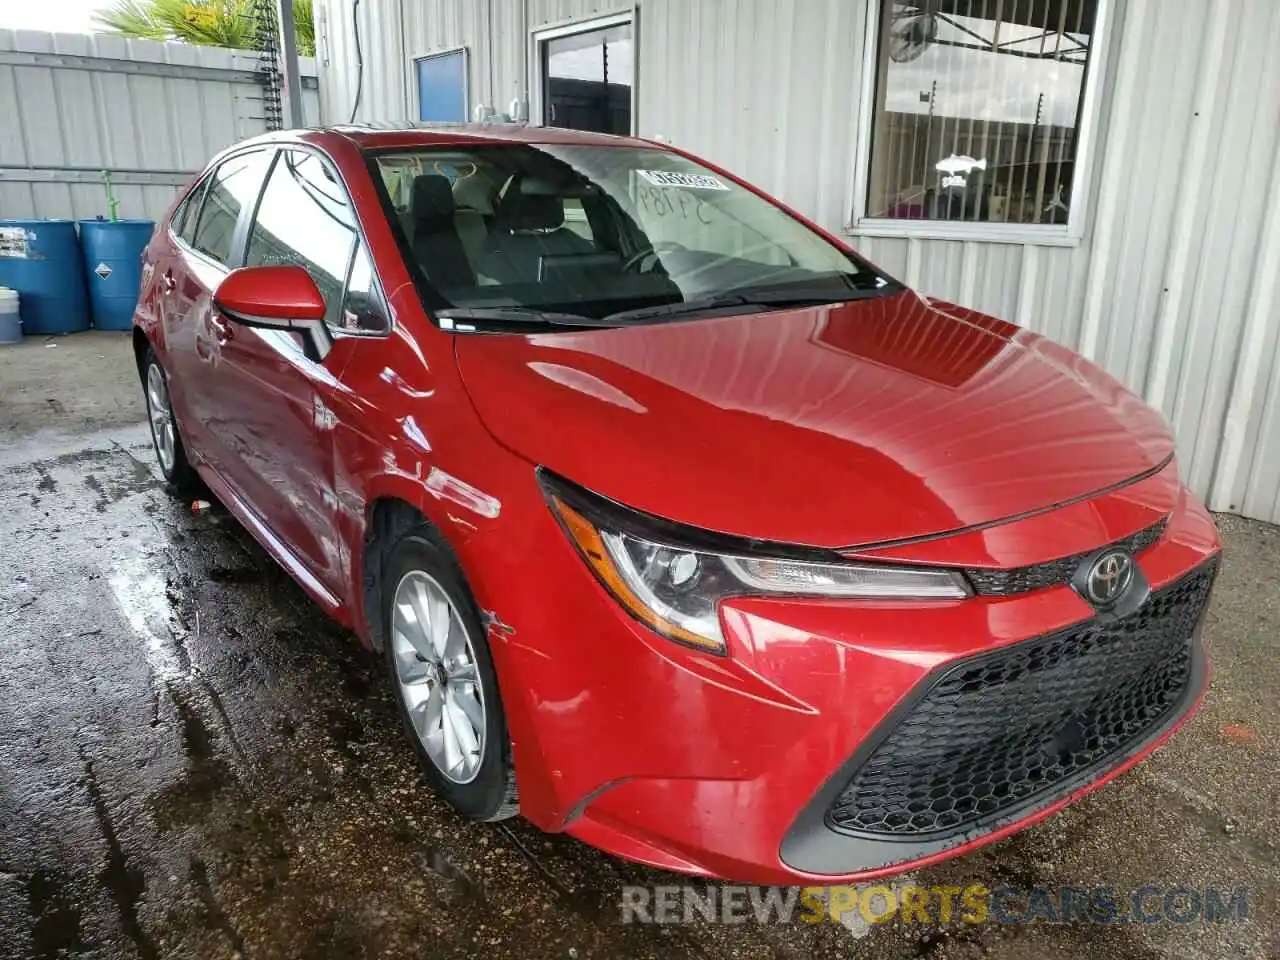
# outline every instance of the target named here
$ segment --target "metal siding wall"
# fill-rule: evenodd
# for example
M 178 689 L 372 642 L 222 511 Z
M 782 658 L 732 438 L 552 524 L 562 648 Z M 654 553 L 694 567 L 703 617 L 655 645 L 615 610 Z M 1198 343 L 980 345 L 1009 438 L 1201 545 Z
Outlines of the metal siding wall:
M 1280 300 L 1275 297 L 1277 277 L 1280 272 L 1280 254 L 1272 253 L 1269 274 L 1271 316 L 1259 326 L 1263 334 L 1256 346 L 1259 369 L 1257 378 L 1250 381 L 1254 403 L 1241 426 L 1241 454 L 1236 473 L 1215 492 L 1216 507 L 1280 523 L 1280 427 L 1280 326 L 1275 314 L 1280 311 Z M 1277 168 L 1275 197 L 1272 203 L 1273 216 L 1280 222 L 1280 168 Z M 1272 235 L 1276 244 L 1280 248 L 1280 231 Z
M 1280 65 L 1280 3 L 1264 0 L 1113 0 L 1101 120 L 1090 162 L 1094 174 L 1083 243 L 1073 247 L 854 236 L 857 249 L 921 291 L 1008 318 L 1082 351 L 1162 410 L 1176 430 L 1183 478 L 1213 505 L 1280 522 Z M 739 172 L 829 228 L 843 231 L 848 215 L 858 128 L 857 97 L 868 60 L 863 49 L 866 3 L 843 0 L 639 0 L 638 133 L 662 137 Z M 464 44 L 471 49 L 472 106 L 490 99 L 500 112 L 514 96 L 527 97 L 528 32 L 541 25 L 617 12 L 629 5 L 569 0 L 365 0 L 365 7 L 404 8 L 406 30 L 414 53 Z M 382 120 L 405 117 L 403 86 L 399 96 L 370 101 L 362 115 Z M 349 82 L 346 60 L 321 71 L 324 90 Z M 398 16 L 382 16 L 375 28 L 386 48 L 400 28 Z M 405 75 L 393 58 L 372 72 Z M 321 0 L 321 7 L 339 9 L 341 0 Z
M 54 54 L 65 61 L 0 63 L 0 117 L 5 127 L 0 143 L 0 171 L 0 217 L 81 218 L 107 214 L 105 191 L 95 172 L 107 168 L 115 174 L 113 187 L 122 217 L 159 218 L 171 202 L 176 188 L 204 166 L 212 154 L 233 142 L 265 131 L 259 85 L 246 74 L 258 67 L 256 53 L 113 37 L 0 30 L 0 56 L 21 61 Z M 133 73 L 138 64 L 155 64 L 159 73 L 168 66 L 201 68 L 199 79 Z M 304 91 L 304 109 L 311 123 L 320 119 L 317 91 Z M 303 76 L 315 77 L 315 62 L 305 58 L 300 65 Z M 71 182 L 82 177 L 94 178 L 91 182 Z M 98 58 L 90 64 L 76 58 Z
M 1180 318 L 1181 340 L 1173 352 L 1181 363 L 1174 423 L 1177 430 L 1215 439 L 1211 458 L 1209 444 L 1199 445 L 1183 472 L 1200 489 L 1221 478 L 1222 488 L 1214 490 L 1217 501 L 1233 481 L 1225 472 L 1217 473 L 1222 430 L 1242 350 L 1248 312 L 1255 307 L 1259 281 L 1269 268 L 1274 274 L 1280 254 L 1280 235 L 1260 244 L 1267 209 L 1280 204 L 1280 63 L 1274 53 L 1280 41 L 1280 7 L 1250 6 L 1222 14 L 1232 18 L 1226 28 L 1234 34 L 1212 95 L 1216 122 L 1208 133 L 1211 154 L 1205 176 L 1206 210 L 1192 227 L 1193 262 L 1189 264 L 1185 315 Z M 1258 503 L 1269 498 L 1269 509 L 1254 514 L 1279 519 L 1280 459 L 1273 456 L 1264 474 L 1270 483 L 1245 493 L 1245 498 Z M 1273 445 L 1280 440 L 1280 419 L 1272 417 L 1265 437 Z M 1222 110 L 1217 104 L 1249 104 L 1254 110 Z M 1273 310 L 1270 323 L 1280 323 L 1280 310 Z M 1268 356 L 1274 368 L 1274 347 Z M 1254 398 L 1261 408 L 1264 396 Z
M 888 273 L 903 282 L 907 282 L 908 257 L 910 242 L 900 238 L 888 238 L 866 237 L 853 240 L 853 244 L 859 252 Z
M 405 0 L 405 37 L 407 56 L 411 59 L 422 55 L 460 46 L 467 46 L 469 100 L 468 105 L 469 114 L 480 103 L 488 102 L 490 95 L 490 71 L 499 59 L 492 56 L 489 47 L 488 15 L 491 5 L 485 0 L 478 0 L 468 4 L 446 3 L 417 3 Z M 407 98 L 408 104 L 417 105 L 416 79 L 411 78 Z M 409 118 L 416 118 L 416 113 L 409 113 Z
M 687 3 L 680 0 L 649 0 L 640 4 L 639 133 L 663 138 L 728 167 L 826 225 L 839 228 L 845 219 L 854 140 L 854 99 L 859 80 L 861 36 L 864 26 L 865 5 L 839 0 L 809 0 L 791 5 L 765 0 Z
M 1132 57 L 1138 83 L 1106 141 L 1111 178 L 1105 186 L 1119 199 L 1091 226 L 1090 242 L 1109 239 L 1110 256 L 1083 277 L 1086 285 L 1100 284 L 1102 309 L 1096 360 L 1165 413 L 1176 432 L 1183 480 L 1218 507 L 1237 509 L 1242 498 L 1232 492 L 1234 469 L 1222 470 L 1224 424 L 1233 395 L 1253 420 L 1262 415 L 1262 395 L 1249 388 L 1241 395 L 1235 374 L 1241 357 L 1243 328 L 1260 263 L 1276 256 L 1275 241 L 1263 244 L 1262 223 L 1269 196 L 1275 198 L 1277 135 L 1280 118 L 1280 62 L 1268 53 L 1280 37 L 1280 6 L 1261 0 L 1223 0 L 1209 5 L 1189 0 L 1133 0 L 1126 6 L 1122 38 L 1124 58 Z M 1250 514 L 1280 521 L 1273 501 L 1269 508 L 1249 507 Z M 1259 430 L 1263 437 L 1280 433 L 1280 419 L 1272 417 Z M 1274 492 L 1278 473 L 1273 469 L 1269 478 Z
M 633 10 L 631 2 L 610 3 L 590 0 L 364 0 L 356 12 L 365 67 L 364 88 L 355 118 L 359 122 L 416 120 L 416 80 L 411 73 L 413 58 L 462 46 L 468 50 L 469 111 L 489 103 L 500 113 L 506 112 L 512 99 L 528 100 L 528 49 L 530 32 L 548 25 Z M 318 0 L 315 4 L 322 118 L 324 123 L 342 123 L 350 120 L 357 79 L 354 25 L 350 0 Z
M 1228 274 L 1204 277 L 1204 303 L 1198 316 L 1200 328 L 1217 329 L 1226 320 L 1239 328 L 1239 345 L 1230 374 L 1232 386 L 1224 419 L 1222 451 L 1216 466 L 1212 494 L 1212 506 L 1280 522 L 1280 245 L 1280 64 L 1274 54 L 1280 42 L 1280 8 L 1265 9 L 1250 9 L 1248 19 L 1238 25 L 1241 51 L 1228 57 L 1235 71 L 1229 96 L 1255 105 L 1258 115 L 1252 123 L 1233 112 L 1233 134 L 1218 147 L 1233 173 L 1222 177 L 1224 187 L 1244 191 L 1230 243 L 1233 257 Z M 1213 376 L 1226 376 L 1229 367 L 1219 359 Z M 1214 287 L 1223 298 L 1219 310 Z M 1223 328 L 1220 341 L 1229 336 Z M 1239 155 L 1240 165 L 1230 162 Z

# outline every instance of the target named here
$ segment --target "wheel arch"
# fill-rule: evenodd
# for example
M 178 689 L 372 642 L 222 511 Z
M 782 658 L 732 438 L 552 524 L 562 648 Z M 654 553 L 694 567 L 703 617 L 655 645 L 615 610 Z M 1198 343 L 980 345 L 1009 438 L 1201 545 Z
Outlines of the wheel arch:
M 132 329 L 132 343 L 136 365 L 141 381 L 145 376 L 145 363 L 148 350 L 153 348 L 149 338 L 141 326 L 135 325 Z
M 384 585 L 385 563 L 392 547 L 400 537 L 416 528 L 425 526 L 449 554 L 460 574 L 464 585 L 475 600 L 470 578 L 453 541 L 421 495 L 421 487 L 415 484 L 384 486 L 367 500 L 365 510 L 363 533 L 359 540 L 360 555 L 355 566 L 360 576 L 360 599 L 363 625 L 370 645 L 377 652 L 383 651 L 386 640 L 380 602 Z
M 382 598 L 387 587 L 385 572 L 392 544 L 406 532 L 424 525 L 452 558 L 474 605 L 492 657 L 512 745 L 512 753 L 520 784 L 521 811 L 544 829 L 557 829 L 562 817 L 555 799 L 529 696 L 507 650 L 512 637 L 496 634 L 486 609 L 487 585 L 483 577 L 477 579 L 475 550 L 470 546 L 471 537 L 486 530 L 479 515 L 471 516 L 478 526 L 426 491 L 422 481 L 411 475 L 382 473 L 368 479 L 363 515 L 364 529 L 350 540 L 361 555 L 352 558 L 352 571 L 359 576 L 358 602 L 361 608 L 357 622 L 363 640 L 380 654 L 385 653 L 387 640 Z
M 364 625 L 370 645 L 377 652 L 382 652 L 386 642 L 381 600 L 386 560 L 395 541 L 404 533 L 423 523 L 431 524 L 429 520 L 413 503 L 394 495 L 384 495 L 370 501 L 367 506 L 363 536 L 360 543 L 361 555 L 359 565 L 361 590 L 360 595 Z

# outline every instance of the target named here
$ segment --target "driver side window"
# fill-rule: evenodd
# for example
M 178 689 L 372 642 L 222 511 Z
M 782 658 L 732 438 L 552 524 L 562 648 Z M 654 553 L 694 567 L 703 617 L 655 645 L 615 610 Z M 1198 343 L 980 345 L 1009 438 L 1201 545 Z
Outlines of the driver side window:
M 372 260 L 364 243 L 359 243 L 353 258 L 344 296 L 341 314 L 341 326 L 343 330 L 380 333 L 386 331 L 389 326 L 386 310 L 374 274 Z
M 344 190 L 317 155 L 299 150 L 282 150 L 277 157 L 264 191 L 250 232 L 246 260 L 247 266 L 293 264 L 306 268 L 320 290 L 326 305 L 326 323 L 340 328 L 343 295 L 346 279 L 358 237 L 354 215 Z

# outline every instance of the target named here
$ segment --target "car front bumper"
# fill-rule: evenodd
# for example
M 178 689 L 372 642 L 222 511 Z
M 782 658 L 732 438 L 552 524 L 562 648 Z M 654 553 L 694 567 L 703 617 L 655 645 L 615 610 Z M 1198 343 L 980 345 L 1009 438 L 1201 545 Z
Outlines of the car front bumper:
M 887 815 L 873 830 L 840 828 L 832 806 L 868 758 L 944 679 L 969 664 L 1028 648 L 1047 638 L 1090 631 L 1100 618 L 1069 585 L 1050 587 L 1009 596 L 921 602 L 759 598 L 726 601 L 721 610 L 730 656 L 707 656 L 666 641 L 629 617 L 592 577 L 549 516 L 546 549 L 540 551 L 533 589 L 498 612 L 512 631 L 491 637 L 512 733 L 523 813 L 546 830 L 563 831 L 617 855 L 666 869 L 755 883 L 829 883 L 875 879 L 955 855 L 1035 823 L 1142 760 L 1194 712 L 1207 682 L 1208 666 L 1196 634 L 1208 601 L 1208 583 L 1176 640 L 1186 645 L 1186 675 L 1170 681 L 1159 709 L 1100 748 L 1091 761 L 1041 786 L 1001 800 L 992 811 L 931 821 L 923 831 L 903 830 L 891 814 L 915 811 L 932 782 L 923 767 L 966 749 L 966 732 L 956 725 L 973 720 L 983 700 L 935 708 L 928 722 L 948 735 L 929 741 L 903 766 L 903 797 L 886 800 Z M 1220 545 L 1212 519 L 1180 486 L 1161 539 L 1136 558 L 1154 599 L 1200 571 L 1211 581 Z M 1025 684 L 986 718 L 985 737 L 1001 725 L 1019 729 L 1018 697 L 1036 697 L 1036 684 Z M 896 767 L 881 760 L 891 787 Z M 1125 643 L 1122 629 L 1109 643 Z

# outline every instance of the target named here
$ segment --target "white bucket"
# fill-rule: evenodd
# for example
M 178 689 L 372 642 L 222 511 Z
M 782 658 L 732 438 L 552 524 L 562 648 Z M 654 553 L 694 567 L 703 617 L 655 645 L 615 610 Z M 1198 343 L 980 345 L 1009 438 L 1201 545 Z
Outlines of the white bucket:
M 19 307 L 19 295 L 17 291 L 6 287 L 0 287 L 0 344 L 11 344 L 21 342 L 22 334 Z

